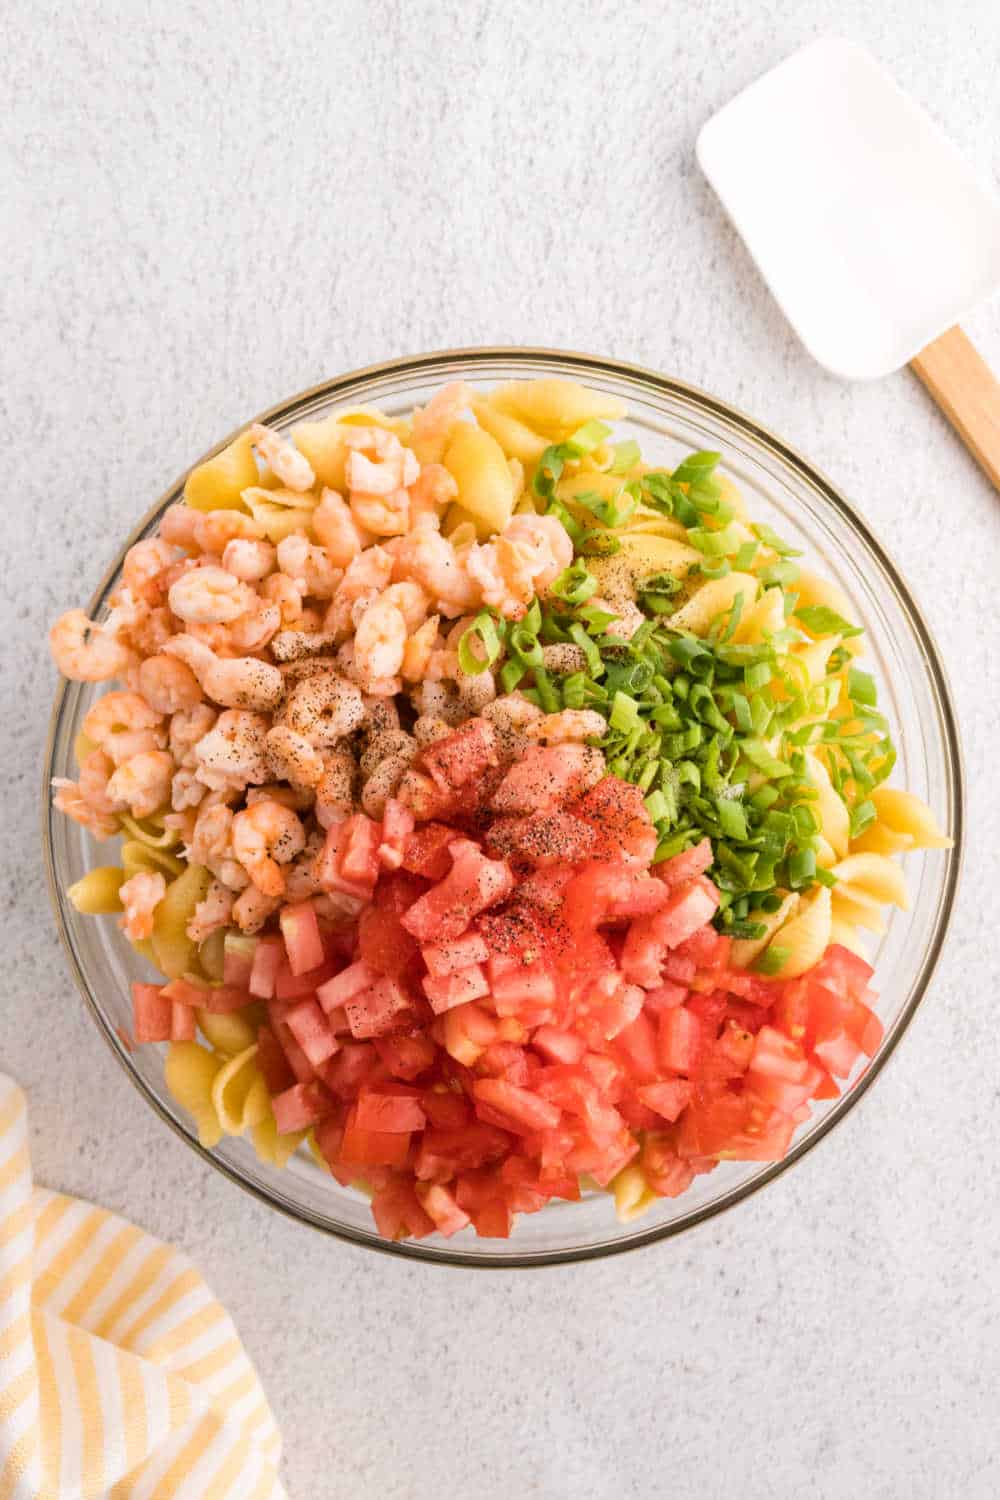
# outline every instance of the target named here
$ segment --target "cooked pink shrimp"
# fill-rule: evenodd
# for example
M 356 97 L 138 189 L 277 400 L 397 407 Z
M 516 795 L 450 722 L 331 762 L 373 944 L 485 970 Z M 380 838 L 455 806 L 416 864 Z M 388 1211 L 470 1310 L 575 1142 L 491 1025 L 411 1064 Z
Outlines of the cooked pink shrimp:
M 387 550 L 379 546 L 372 546 L 352 560 L 345 572 L 324 619 L 324 630 L 333 633 L 338 640 L 344 640 L 352 633 L 355 623 L 353 616 L 354 607 L 361 601 L 366 607 L 389 583 L 392 577 L 394 565 L 393 559 Z
M 225 805 L 218 804 L 201 809 L 195 820 L 193 832 L 186 851 L 187 857 L 195 863 L 211 868 L 223 861 L 234 858 L 232 844 L 232 830 L 234 815 L 231 809 Z
M 464 614 L 476 608 L 481 600 L 480 589 L 468 574 L 466 560 L 458 556 L 453 545 L 439 534 L 429 517 L 423 516 L 417 526 L 395 546 L 393 575 L 397 581 L 413 580 L 419 583 L 431 598 L 437 611 L 449 617 Z
M 352 515 L 360 527 L 364 528 L 374 536 L 389 537 L 406 535 L 410 525 L 410 500 L 408 491 L 401 487 L 383 495 L 370 495 L 352 491 L 350 503 Z
M 140 871 L 124 882 L 119 889 L 119 896 L 125 912 L 119 919 L 119 925 L 125 932 L 130 941 L 136 942 L 149 938 L 153 933 L 154 911 L 166 892 L 166 880 L 160 872 Z
M 402 665 L 408 634 L 406 621 L 401 610 L 383 596 L 366 610 L 357 626 L 354 642 L 354 660 L 357 673 L 366 680 L 391 677 L 398 673 Z
M 150 606 L 162 604 L 165 595 L 164 574 L 176 563 L 180 555 L 177 550 L 161 537 L 145 538 L 132 546 L 126 554 L 123 566 L 124 583 L 135 599 L 140 599 Z
M 609 600 L 599 595 L 594 595 L 588 602 L 589 606 L 616 616 L 605 628 L 606 634 L 629 640 L 644 622 L 645 616 L 633 601 L 626 599 Z
M 410 523 L 414 524 L 418 516 L 428 515 L 436 519 L 458 497 L 458 485 L 448 469 L 439 463 L 427 463 L 422 466 L 420 474 L 409 490 L 410 500 Z
M 205 703 L 197 703 L 189 709 L 180 709 L 172 715 L 169 728 L 169 748 L 178 767 L 195 767 L 197 763 L 195 752 L 196 745 L 213 727 L 218 717 L 217 710 Z
M 174 614 L 186 621 L 202 623 L 231 623 L 250 608 L 254 597 L 249 587 L 219 566 L 209 565 L 188 570 L 170 586 L 168 598 L 170 607 Z
M 199 778 L 212 788 L 236 787 L 241 789 L 250 783 L 261 784 L 269 778 L 264 750 L 266 734 L 270 726 L 267 718 L 257 713 L 228 709 L 219 716 L 215 726 L 194 746 Z
M 403 447 L 398 437 L 391 430 L 374 427 L 350 427 L 345 430 L 345 444 L 349 450 L 346 461 L 345 472 L 347 486 L 352 495 L 387 496 L 414 483 L 419 476 L 419 465 L 415 456 L 409 449 Z
M 235 539 L 260 540 L 266 536 L 263 527 L 250 515 L 235 509 L 223 509 L 207 512 L 196 512 L 192 530 L 195 543 L 203 552 L 217 556 L 221 556 L 229 542 Z
M 607 730 L 607 722 L 601 714 L 592 710 L 570 709 L 548 714 L 528 724 L 525 732 L 530 739 L 553 745 L 568 743 L 583 743 L 590 739 L 603 737 Z
M 254 423 L 250 430 L 251 439 L 258 452 L 278 479 L 292 491 L 305 492 L 312 488 L 315 482 L 315 474 L 307 458 L 292 443 L 278 432 L 259 423 Z
M 332 748 L 342 739 L 361 727 L 365 719 L 365 710 L 360 690 L 355 684 L 346 680 L 329 665 L 326 670 L 297 682 L 289 695 L 284 714 L 285 723 L 317 749 Z
M 443 457 L 449 436 L 463 409 L 468 407 L 472 394 L 470 388 L 463 382 L 452 382 L 437 391 L 426 407 L 414 409 L 410 442 L 421 464 L 439 463 Z
M 260 931 L 282 902 L 282 896 L 267 896 L 254 885 L 250 883 L 236 900 L 232 909 L 232 916 L 243 934 L 252 935 Z
M 292 534 L 282 539 L 277 546 L 277 563 L 281 572 L 292 579 L 299 587 L 304 595 L 324 599 L 331 598 L 343 575 L 340 567 L 335 567 L 324 548 L 310 543 L 306 537 L 300 534 Z
M 355 802 L 354 793 L 357 769 L 353 754 L 347 747 L 341 747 L 325 753 L 323 775 L 316 789 L 315 814 L 320 825 L 325 829 L 349 816 L 354 810 Z
M 107 784 L 108 797 L 120 810 L 129 809 L 135 818 L 147 817 L 170 803 L 172 777 L 176 768 L 172 756 L 166 750 L 148 750 L 133 756 L 117 767 Z
M 381 678 L 369 677 L 359 669 L 355 661 L 355 644 L 352 639 L 342 645 L 337 652 L 336 665 L 346 678 L 356 685 L 370 698 L 378 697 L 391 698 L 402 690 L 402 679 L 399 675 Z M 363 610 L 359 604 L 359 619 Z
M 95 749 L 88 754 L 80 765 L 78 783 L 64 778 L 55 778 L 52 783 L 56 791 L 54 806 L 60 811 L 69 816 L 99 840 L 110 838 L 118 831 L 119 821 L 113 804 L 107 793 L 107 784 L 114 768 L 110 759 L 101 749 Z
M 276 778 L 301 786 L 315 787 L 324 775 L 324 763 L 322 757 L 306 737 L 287 725 L 275 725 L 266 736 L 266 756 L 269 767 Z
M 167 606 L 158 606 L 148 610 L 144 608 L 128 625 L 122 627 L 122 636 L 143 658 L 157 654 L 166 640 L 174 633 L 177 624 Z
M 235 577 L 247 583 L 255 583 L 262 580 L 276 568 L 276 550 L 274 545 L 268 541 L 238 538 L 228 541 L 222 554 L 222 567 Z
M 382 592 L 382 600 L 395 606 L 402 614 L 406 623 L 408 634 L 417 631 L 426 620 L 430 601 L 426 593 L 419 584 L 413 581 L 402 581 L 391 585 Z
M 186 934 L 191 941 L 199 944 L 205 941 L 212 933 L 229 925 L 231 918 L 234 901 L 234 893 L 216 879 L 213 879 L 203 900 L 196 904 L 193 914 L 186 928 Z
M 525 611 L 535 594 L 545 595 L 552 582 L 573 562 L 573 542 L 555 517 L 521 515 L 513 518 L 501 534 L 491 542 L 473 549 L 466 563 L 468 573 L 481 586 L 483 602 L 497 609 L 508 618 L 519 618 Z
M 335 567 L 345 568 L 373 539 L 357 522 L 347 503 L 337 491 L 324 487 L 319 504 L 312 514 L 312 529 Z
M 555 579 L 573 563 L 573 544 L 563 525 L 556 517 L 531 514 L 515 515 L 503 530 L 503 537 L 510 541 L 524 543 L 534 549 L 539 565 L 534 574 L 535 591 L 544 596 Z
M 173 714 L 182 708 L 190 708 L 201 701 L 202 690 L 194 674 L 181 660 L 166 654 L 156 654 L 143 661 L 138 670 L 139 691 L 150 707 L 162 714 Z
M 105 627 L 89 620 L 82 610 L 74 609 L 62 615 L 51 627 L 48 638 L 51 653 L 59 671 L 70 680 L 82 682 L 104 681 L 122 675 L 134 659 L 127 645 Z
M 297 903 L 308 899 L 321 892 L 316 866 L 317 859 L 323 848 L 325 841 L 325 835 L 322 828 L 313 828 L 307 838 L 303 850 L 286 872 L 285 893 L 288 900 Z
M 282 620 L 280 607 L 264 601 L 255 595 L 250 608 L 229 626 L 221 627 L 226 633 L 226 646 L 229 653 L 246 654 L 261 651 L 281 628 Z
M 95 702 L 84 716 L 81 727 L 84 735 L 96 745 L 105 749 L 114 737 L 124 732 L 139 731 L 154 729 L 162 724 L 163 714 L 155 709 L 137 692 L 113 691 L 104 695 Z
M 180 767 L 173 776 L 171 786 L 171 807 L 177 813 L 201 805 L 207 793 L 207 789 L 203 783 L 198 780 L 194 771 L 186 767 Z
M 160 520 L 159 534 L 162 540 L 176 547 L 180 547 L 189 552 L 201 551 L 201 543 L 196 540 L 196 524 L 202 513 L 182 502 L 169 507 Z
M 294 627 L 301 618 L 303 611 L 303 591 L 293 580 L 281 572 L 270 574 L 261 584 L 258 592 L 261 598 L 276 605 L 280 612 L 282 628 Z
M 164 649 L 167 654 L 184 662 L 196 676 L 206 696 L 228 708 L 245 708 L 257 710 L 274 709 L 284 696 L 284 682 L 278 667 L 253 657 L 220 658 L 210 648 L 187 633 L 181 633 L 167 642 Z
M 440 616 L 434 614 L 407 639 L 401 666 L 401 675 L 407 682 L 419 682 L 425 677 L 431 658 L 437 647 Z
M 425 680 L 431 682 L 439 682 L 447 680 L 456 681 L 460 674 L 460 667 L 458 653 L 444 648 L 438 648 L 431 652 L 426 665 L 424 675 Z
M 236 815 L 233 822 L 233 851 L 254 885 L 267 896 L 282 896 L 286 882 L 280 866 L 290 863 L 305 847 L 305 835 L 301 821 L 296 814 L 276 801 L 258 802 Z

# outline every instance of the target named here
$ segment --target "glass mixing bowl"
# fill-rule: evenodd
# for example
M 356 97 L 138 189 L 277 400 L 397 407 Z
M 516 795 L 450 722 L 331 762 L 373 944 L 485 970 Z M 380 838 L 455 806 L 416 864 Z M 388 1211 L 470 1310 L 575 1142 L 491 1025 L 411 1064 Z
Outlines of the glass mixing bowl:
M 610 1195 L 592 1193 L 576 1204 L 555 1202 L 537 1214 L 520 1216 L 509 1240 L 479 1240 L 466 1230 L 456 1237 L 390 1244 L 376 1235 L 366 1197 L 340 1186 L 302 1151 L 283 1170 L 259 1163 L 248 1139 L 230 1138 L 211 1151 L 201 1149 L 188 1118 L 170 1099 L 163 1080 L 163 1047 L 145 1046 L 129 1053 L 119 1036 L 131 1026 L 130 981 L 152 977 L 111 918 L 79 915 L 64 894 L 68 886 L 107 857 L 74 822 L 53 812 L 47 784 L 52 776 L 74 776 L 72 748 L 84 714 L 102 688 L 64 682 L 55 701 L 45 772 L 44 841 L 53 906 L 75 979 L 100 1031 L 134 1084 L 168 1125 L 197 1153 L 263 1202 L 304 1223 L 360 1245 L 426 1262 L 498 1268 L 559 1263 L 620 1252 L 668 1238 L 740 1202 L 798 1162 L 840 1121 L 877 1077 L 906 1029 L 931 980 L 955 897 L 962 847 L 962 773 L 954 712 L 938 651 L 900 574 L 864 522 L 823 475 L 775 436 L 724 403 L 673 379 L 621 363 L 562 352 L 500 348 L 448 352 L 402 359 L 337 378 L 273 407 L 259 419 L 281 428 L 343 406 L 372 403 L 395 415 L 427 399 L 436 386 L 457 378 L 483 388 L 504 380 L 556 375 L 576 379 L 625 399 L 631 412 L 623 428 L 640 440 L 645 458 L 673 466 L 685 450 L 721 449 L 724 469 L 742 486 L 751 516 L 770 523 L 804 549 L 809 565 L 833 578 L 849 597 L 868 636 L 870 659 L 899 752 L 896 780 L 929 802 L 941 824 L 956 840 L 952 851 L 909 855 L 905 866 L 912 899 L 908 912 L 893 911 L 874 958 L 885 1037 L 877 1055 L 840 1098 L 817 1105 L 784 1160 L 774 1164 L 724 1163 L 678 1199 L 660 1201 L 644 1218 L 624 1226 L 616 1220 Z M 118 579 L 126 547 L 154 532 L 164 509 L 183 495 L 181 478 L 154 505 L 122 547 L 90 604 L 99 618 Z

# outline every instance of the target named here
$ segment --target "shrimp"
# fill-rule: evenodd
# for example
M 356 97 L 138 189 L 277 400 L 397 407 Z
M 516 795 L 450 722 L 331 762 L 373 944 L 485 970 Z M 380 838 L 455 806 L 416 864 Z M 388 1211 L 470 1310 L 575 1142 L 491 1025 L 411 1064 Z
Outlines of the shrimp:
M 382 696 L 365 696 L 363 700 L 366 714 L 365 729 L 369 736 L 400 730 L 400 718 L 398 709 L 393 699 Z
M 237 537 L 227 542 L 222 554 L 222 565 L 225 570 L 243 582 L 256 583 L 267 577 L 276 568 L 276 548 L 271 542 Z
M 198 944 L 202 943 L 214 932 L 222 928 L 226 928 L 230 923 L 234 901 L 234 893 L 225 886 L 218 879 L 213 879 L 202 901 L 197 903 L 192 916 L 187 925 L 186 934 L 190 940 Z
M 181 548 L 190 553 L 201 550 L 201 544 L 196 538 L 196 525 L 202 513 L 183 503 L 171 505 L 161 518 L 159 529 L 160 538 L 173 546 Z
M 528 724 L 525 733 L 530 739 L 552 745 L 567 743 L 584 743 L 589 740 L 603 738 L 607 730 L 607 722 L 601 714 L 593 710 L 568 709 L 546 715 Z
M 437 681 L 425 681 L 410 692 L 411 701 L 419 714 L 436 716 L 455 727 L 466 717 L 454 688 Z
M 457 674 L 454 678 L 458 689 L 459 700 L 470 715 L 477 715 L 496 698 L 496 684 L 492 672 L 487 669 L 477 675 L 466 674 L 458 667 Z
M 324 773 L 316 789 L 315 811 L 318 823 L 325 829 L 349 816 L 354 810 L 354 788 L 357 769 L 353 755 L 349 749 L 342 747 L 324 754 Z
M 119 810 L 129 809 L 134 817 L 143 818 L 170 804 L 172 779 L 176 768 L 172 757 L 167 750 L 145 750 L 122 762 L 107 781 L 107 794 Z
M 296 785 L 314 787 L 321 781 L 324 773 L 323 758 L 306 737 L 285 724 L 273 727 L 266 736 L 265 751 L 269 768 L 276 777 Z
M 406 621 L 400 609 L 382 597 L 366 610 L 357 626 L 354 643 L 354 662 L 359 678 L 369 682 L 376 679 L 393 677 L 401 669 L 408 634 Z
M 124 931 L 129 940 L 135 942 L 149 938 L 153 931 L 154 910 L 166 893 L 166 881 L 162 873 L 156 872 L 140 871 L 124 882 L 119 889 L 119 897 L 125 911 L 118 924 Z
M 168 596 L 170 608 L 175 615 L 187 622 L 218 624 L 232 623 L 249 609 L 254 597 L 249 587 L 219 566 L 209 564 L 203 567 L 196 567 L 186 572 L 171 585 Z
M 370 777 L 382 762 L 391 758 L 405 758 L 409 764 L 416 756 L 420 748 L 414 736 L 398 729 L 385 731 L 369 736 L 367 744 L 360 757 L 360 769 L 363 777 Z
M 465 614 L 478 607 L 481 600 L 481 590 L 467 570 L 467 559 L 459 557 L 453 545 L 439 534 L 429 517 L 424 516 L 416 527 L 394 549 L 394 577 L 399 581 L 411 579 L 419 583 L 434 601 L 434 608 L 450 618 Z
M 148 610 L 144 608 L 131 618 L 128 623 L 122 625 L 122 632 L 127 638 L 129 643 L 144 658 L 157 654 L 176 629 L 176 623 L 167 606 L 158 606 Z
M 396 607 L 404 617 L 408 635 L 418 630 L 427 619 L 429 604 L 428 596 L 418 583 L 410 580 L 391 584 L 382 594 L 382 599 Z
M 505 761 L 515 760 L 521 757 L 532 742 L 527 735 L 531 725 L 543 717 L 542 710 L 515 692 L 501 697 L 482 708 L 482 717 L 492 724 L 496 734 L 501 759 Z
M 325 834 L 321 828 L 314 828 L 308 836 L 303 850 L 286 873 L 286 898 L 294 903 L 307 900 L 322 890 L 316 871 L 316 861 L 324 846 Z
M 280 897 L 285 891 L 285 877 L 280 867 L 292 861 L 305 847 L 305 835 L 301 821 L 296 814 L 276 801 L 263 801 L 237 814 L 233 821 L 233 852 L 254 884 L 265 896 Z
M 426 407 L 414 409 L 411 436 L 411 444 L 421 464 L 440 463 L 452 430 L 462 410 L 468 407 L 472 397 L 471 389 L 463 382 L 452 382 L 437 391 Z
M 297 812 L 306 812 L 312 807 L 314 800 L 314 793 L 311 788 L 300 785 L 295 786 L 272 782 L 246 789 L 245 804 L 248 807 L 262 801 L 273 800 Z
M 324 629 L 340 641 L 347 639 L 356 624 L 353 615 L 355 605 L 371 603 L 389 584 L 394 570 L 394 560 L 386 550 L 378 546 L 373 546 L 356 556 L 347 567 L 324 619 Z
M 361 795 L 361 803 L 366 814 L 374 819 L 380 819 L 384 814 L 386 802 L 396 794 L 404 777 L 408 773 L 417 748 L 414 742 L 414 754 L 402 754 L 383 759 L 364 783 Z
M 195 746 L 213 727 L 218 717 L 217 710 L 205 703 L 199 703 L 188 709 L 181 709 L 174 713 L 170 721 L 168 742 L 171 753 L 178 767 L 196 767 Z
M 344 439 L 348 452 L 345 467 L 346 483 L 351 494 L 386 497 L 414 483 L 419 475 L 419 465 L 415 455 L 404 447 L 394 432 L 378 427 L 351 427 L 346 430 Z
M 184 662 L 196 676 L 206 696 L 228 708 L 245 708 L 257 710 L 275 709 L 284 696 L 284 682 L 278 667 L 253 657 L 220 658 L 206 645 L 187 633 L 171 637 L 164 649 L 168 654 Z
M 206 512 L 197 512 L 192 528 L 193 539 L 202 552 L 221 557 L 228 543 L 234 539 L 261 540 L 266 536 L 263 527 L 251 516 L 242 511 L 234 509 L 223 509 Z
M 398 488 L 385 495 L 371 495 L 354 492 L 351 496 L 351 512 L 357 523 L 375 536 L 388 537 L 405 535 L 410 528 L 410 499 L 406 488 Z
M 436 520 L 458 496 L 458 484 L 448 469 L 439 463 L 428 463 L 422 466 L 420 474 L 409 490 L 411 526 L 419 516 L 428 515 Z
M 324 487 L 319 504 L 312 515 L 312 528 L 320 544 L 324 547 L 331 562 L 336 567 L 347 568 L 351 561 L 369 545 L 372 538 L 358 523 L 347 503 L 337 491 Z
M 460 666 L 457 652 L 444 649 L 436 649 L 431 652 L 426 665 L 424 676 L 427 681 L 457 680 L 460 675 Z
M 531 514 L 521 514 L 513 517 L 504 529 L 503 536 L 509 541 L 533 547 L 541 565 L 534 577 L 536 591 L 544 596 L 555 579 L 573 563 L 573 542 L 557 517 Z
M 133 598 L 139 600 L 150 606 L 162 604 L 166 594 L 164 575 L 179 559 L 178 550 L 160 537 L 145 538 L 132 546 L 126 554 L 123 566 L 123 579 Z
M 454 732 L 452 727 L 443 720 L 435 716 L 427 714 L 418 717 L 413 726 L 413 735 L 418 744 L 422 748 L 432 745 L 442 739 L 447 738 Z
M 228 627 L 200 627 L 224 631 L 225 650 L 239 654 L 258 652 L 263 649 L 281 628 L 282 620 L 280 608 L 255 596 L 249 609 Z
M 315 474 L 309 461 L 291 442 L 276 431 L 256 422 L 250 429 L 251 440 L 259 453 L 274 474 L 287 488 L 300 493 L 310 490 L 315 483 Z
M 324 632 L 310 633 L 299 631 L 282 631 L 271 640 L 271 650 L 275 661 L 284 664 L 302 661 L 325 654 L 332 654 L 337 643 L 332 635 Z
M 90 620 L 81 609 L 74 609 L 62 615 L 49 630 L 50 650 L 58 670 L 70 680 L 82 682 L 104 681 L 122 675 L 134 659 L 127 645 L 106 628 Z
M 331 669 L 296 683 L 288 699 L 284 716 L 287 725 L 317 749 L 333 748 L 338 741 L 361 727 L 366 716 L 360 689 Z
M 401 670 L 402 677 L 408 682 L 418 682 L 425 678 L 433 654 L 437 645 L 440 616 L 434 614 L 408 638 L 405 646 Z
M 267 896 L 251 883 L 236 900 L 232 909 L 232 915 L 241 931 L 247 935 L 252 935 L 260 931 L 270 917 L 281 906 L 282 899 L 280 895 L 275 897 Z
M 182 812 L 189 808 L 197 807 L 204 800 L 207 790 L 204 784 L 198 781 L 194 771 L 186 767 L 181 767 L 175 772 L 171 785 L 171 807 L 176 812 Z
M 134 692 L 114 691 L 104 695 L 96 701 L 84 716 L 81 727 L 84 735 L 96 745 L 106 750 L 113 739 L 124 732 L 149 730 L 157 728 L 162 722 L 163 714 L 151 707 L 145 698 Z
M 225 805 L 217 804 L 202 809 L 196 817 L 193 832 L 186 849 L 187 858 L 195 863 L 211 868 L 225 860 L 233 858 L 232 839 L 233 811 Z
M 468 574 L 480 585 L 483 602 L 497 609 L 507 618 L 521 618 L 535 594 L 544 596 L 555 579 L 573 562 L 573 542 L 555 517 L 520 515 L 513 518 L 502 534 L 483 546 L 474 548 L 467 561 Z
M 190 708 L 201 701 L 202 690 L 195 675 L 181 660 L 167 654 L 156 654 L 149 657 L 140 664 L 137 677 L 139 691 L 151 710 L 156 710 L 160 714 L 172 715 L 182 708 Z
M 267 780 L 268 772 L 265 754 L 265 737 L 270 726 L 266 718 L 256 713 L 228 709 L 219 716 L 215 725 L 194 747 L 198 778 L 212 789 L 235 787 L 242 789 L 249 783 L 261 784 Z
M 297 583 L 282 573 L 271 573 L 262 583 L 258 592 L 259 597 L 277 606 L 281 619 L 281 627 L 286 628 L 297 625 L 303 615 L 303 592 Z
M 549 644 L 542 647 L 543 665 L 547 671 L 562 676 L 566 676 L 587 671 L 588 663 L 586 654 L 580 646 L 568 642 Z
M 119 821 L 113 804 L 107 793 L 107 784 L 113 770 L 113 763 L 101 749 L 95 749 L 88 754 L 80 765 L 78 783 L 64 778 L 55 778 L 52 784 L 56 791 L 54 802 L 56 809 L 69 816 L 100 841 L 110 838 L 118 831 Z
M 313 545 L 302 534 L 291 534 L 280 541 L 277 546 L 277 560 L 280 571 L 297 585 L 303 594 L 316 598 L 328 599 L 332 597 L 343 575 L 340 568 L 335 567 L 323 547 Z

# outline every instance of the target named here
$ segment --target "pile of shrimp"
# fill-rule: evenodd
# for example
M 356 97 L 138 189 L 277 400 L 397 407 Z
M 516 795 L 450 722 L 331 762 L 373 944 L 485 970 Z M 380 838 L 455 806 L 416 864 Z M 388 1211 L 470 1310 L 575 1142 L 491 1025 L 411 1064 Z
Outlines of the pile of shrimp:
M 557 518 L 518 513 L 486 543 L 442 534 L 442 520 L 458 489 L 444 464 L 421 461 L 395 432 L 377 425 L 348 427 L 344 492 L 320 485 L 306 456 L 278 431 L 256 424 L 250 431 L 264 494 L 309 504 L 309 522 L 274 543 L 254 515 L 241 509 L 200 510 L 178 503 L 165 512 L 158 532 L 129 549 L 107 619 L 94 623 L 79 609 L 61 616 L 50 632 L 51 653 L 64 676 L 82 682 L 120 681 L 85 714 L 78 780 L 55 782 L 55 805 L 100 840 L 114 836 L 124 813 L 178 830 L 187 859 L 207 867 L 214 878 L 187 931 L 199 943 L 221 926 L 256 933 L 285 900 L 351 901 L 322 892 L 313 870 L 327 828 L 358 810 L 379 819 L 390 797 L 425 816 L 426 780 L 412 765 L 421 750 L 476 714 L 490 719 L 511 756 L 529 742 L 582 741 L 605 728 L 594 713 L 547 715 L 517 693 L 498 697 L 494 673 L 464 674 L 457 646 L 478 610 L 486 606 L 517 620 L 573 561 L 572 541 Z M 411 440 L 425 452 L 459 419 L 469 392 L 453 384 L 412 416 Z M 142 875 L 122 886 L 123 924 L 131 937 L 144 937 L 166 886 L 162 876 Z

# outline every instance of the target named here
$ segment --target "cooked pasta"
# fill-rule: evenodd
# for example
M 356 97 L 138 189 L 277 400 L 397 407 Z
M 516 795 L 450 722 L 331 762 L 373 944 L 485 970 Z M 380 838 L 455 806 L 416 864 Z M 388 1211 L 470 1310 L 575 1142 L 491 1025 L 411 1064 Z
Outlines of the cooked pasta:
M 91 915 L 118 913 L 123 909 L 119 894 L 120 889 L 126 878 L 126 871 L 118 866 L 100 866 L 91 870 L 83 877 L 68 888 L 67 895 L 78 912 Z

